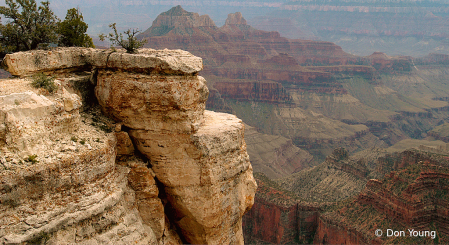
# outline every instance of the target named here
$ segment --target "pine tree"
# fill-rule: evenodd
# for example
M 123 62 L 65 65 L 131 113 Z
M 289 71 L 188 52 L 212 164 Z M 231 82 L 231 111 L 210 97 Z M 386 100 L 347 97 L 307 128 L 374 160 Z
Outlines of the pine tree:
M 77 8 L 73 8 L 68 10 L 66 15 L 65 20 L 59 23 L 58 34 L 60 34 L 59 41 L 59 46 L 66 46 L 71 47 L 69 46 L 86 47 L 94 47 L 92 39 L 89 35 L 85 34 L 87 30 L 88 26 L 84 21 L 82 14 L 81 14 Z

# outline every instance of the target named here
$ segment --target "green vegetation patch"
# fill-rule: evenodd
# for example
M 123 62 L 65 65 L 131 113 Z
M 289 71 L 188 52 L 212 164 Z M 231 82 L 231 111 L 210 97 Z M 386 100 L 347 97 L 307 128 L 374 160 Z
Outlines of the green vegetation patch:
M 50 93 L 52 93 L 56 91 L 57 89 L 57 87 L 55 83 L 54 82 L 54 77 L 48 76 L 43 73 L 38 73 L 34 75 L 33 76 L 31 85 L 36 88 L 43 88 L 49 92 Z

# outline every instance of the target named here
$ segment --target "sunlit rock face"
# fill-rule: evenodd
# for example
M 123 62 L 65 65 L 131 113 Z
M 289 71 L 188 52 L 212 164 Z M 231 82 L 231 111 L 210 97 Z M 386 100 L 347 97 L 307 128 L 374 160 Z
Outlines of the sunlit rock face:
M 134 54 L 82 48 L 68 48 L 49 51 L 34 51 L 17 53 L 7 56 L 5 62 L 13 75 L 25 77 L 39 72 L 60 73 L 67 77 L 74 71 L 94 70 L 87 82 L 95 85 L 95 95 L 102 113 L 112 119 L 108 124 L 109 132 L 98 132 L 98 119 L 91 121 L 84 114 L 80 116 L 81 99 L 63 77 L 58 80 L 59 91 L 54 95 L 43 96 L 37 89 L 25 93 L 0 95 L 1 106 L 0 143 L 12 152 L 20 140 L 22 146 L 34 149 L 28 143 L 38 137 L 43 138 L 41 145 L 54 141 L 54 145 L 61 141 L 69 146 L 60 150 L 64 153 L 36 164 L 26 164 L 22 167 L 2 170 L 0 178 L 5 194 L 1 194 L 2 210 L 20 214 L 26 222 L 19 220 L 0 234 L 1 241 L 17 243 L 44 239 L 57 243 L 121 243 L 180 244 L 186 242 L 196 244 L 243 244 L 242 215 L 253 206 L 256 186 L 244 138 L 244 126 L 241 120 L 230 114 L 205 111 L 205 103 L 209 94 L 205 79 L 197 74 L 203 68 L 202 59 L 180 50 L 161 50 L 143 49 Z M 54 134 L 32 136 L 49 123 L 33 123 L 32 119 L 53 122 L 45 117 L 60 115 L 72 119 L 61 125 L 55 123 L 51 124 Z M 27 196 L 25 187 L 34 185 L 44 193 L 45 198 Z M 59 200 L 55 207 L 58 213 L 53 215 L 44 210 L 45 205 L 50 199 Z M 13 132 L 10 125 L 15 120 L 24 125 L 24 130 Z M 70 196 L 81 196 L 73 199 L 58 196 L 59 190 L 70 190 Z M 41 207 L 29 215 L 19 210 L 33 206 Z M 52 218 L 50 224 L 44 224 L 40 216 Z M 106 220 L 101 228 L 92 225 L 100 220 Z M 8 224 L 8 218 L 0 219 L 0 226 Z M 29 87 L 29 80 L 21 79 L 22 83 Z M 17 185 L 17 190 L 7 187 Z M 82 218 L 72 219 L 75 214 Z M 68 203 L 71 208 L 63 209 Z
M 150 159 L 152 168 L 158 180 L 162 183 L 169 202 L 177 211 L 175 218 L 186 241 L 197 244 L 242 244 L 241 216 L 253 205 L 256 185 L 252 175 L 252 170 L 247 153 L 243 135 L 244 127 L 241 121 L 234 116 L 227 114 L 204 111 L 208 93 L 205 80 L 193 73 L 181 75 L 175 74 L 169 76 L 158 74 L 143 75 L 108 69 L 99 71 L 96 90 L 97 97 L 105 112 L 130 129 L 129 134 L 135 143 L 137 150 Z

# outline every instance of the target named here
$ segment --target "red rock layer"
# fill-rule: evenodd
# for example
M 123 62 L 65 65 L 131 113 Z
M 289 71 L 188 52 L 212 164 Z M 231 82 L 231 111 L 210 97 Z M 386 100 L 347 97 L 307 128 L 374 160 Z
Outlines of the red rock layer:
M 377 71 L 386 72 L 393 72 L 410 71 L 412 65 L 411 61 L 411 57 L 402 56 L 398 57 L 391 57 L 386 55 L 386 54 L 379 52 L 375 52 L 371 55 L 366 57 L 366 58 L 370 63 Z
M 420 177 L 416 179 L 415 183 L 409 185 L 401 196 L 394 195 L 390 190 L 386 189 L 381 181 L 375 180 L 371 180 L 367 183 L 366 188 L 358 197 L 357 201 L 362 204 L 368 204 L 378 211 L 387 215 L 396 221 L 416 229 L 423 229 L 430 226 L 433 221 L 440 227 L 439 231 L 449 235 L 449 201 L 437 198 L 428 198 L 421 200 L 417 200 L 417 195 L 434 190 L 445 191 L 449 191 L 449 174 L 430 172 L 421 172 Z M 390 177 L 395 181 L 401 181 L 392 173 Z
M 245 242 L 249 243 L 253 241 L 262 241 L 274 244 L 288 244 L 302 242 L 300 241 L 308 242 L 312 241 L 318 225 L 319 215 L 319 208 L 305 204 L 298 203 L 288 207 L 285 207 L 260 198 L 256 198 L 255 203 L 250 211 L 244 215 L 243 222 Z
M 315 204 L 301 203 L 287 193 L 277 188 L 273 188 L 271 181 L 266 178 L 256 176 L 258 187 L 258 191 L 256 195 L 255 202 L 251 210 L 243 216 L 243 228 L 245 239 L 245 243 L 258 242 L 268 242 L 274 244 L 308 243 L 312 241 L 317 228 L 320 210 L 319 206 Z
M 449 137 L 442 136 L 437 133 L 433 132 L 429 131 L 431 132 L 427 132 L 427 135 L 433 137 L 437 140 L 439 140 L 443 141 L 447 143 L 449 142 Z
M 308 69 L 316 71 L 328 72 L 335 75 L 342 75 L 351 76 L 358 75 L 363 77 L 366 79 L 371 80 L 375 80 L 377 76 L 376 71 L 373 67 L 369 66 L 359 65 L 348 65 L 346 66 L 320 66 L 308 67 Z
M 255 68 L 211 68 L 205 70 L 205 77 L 208 74 L 212 74 L 219 77 L 242 80 L 238 83 L 254 83 L 254 79 L 259 83 L 266 83 L 267 80 L 282 83 L 282 86 L 289 86 L 289 87 L 297 90 L 321 93 L 340 94 L 346 94 L 347 90 L 343 88 L 342 84 L 338 82 L 333 78 L 331 73 L 309 70 L 297 71 L 299 70 L 290 70 Z M 218 88 L 216 82 L 214 87 Z M 271 88 L 277 89 L 275 86 Z M 224 87 L 228 85 L 221 85 Z M 276 91 L 272 92 L 276 94 Z
M 349 173 L 357 177 L 362 179 L 366 178 L 369 173 L 368 169 L 362 164 L 353 165 L 349 165 L 347 161 L 340 161 L 336 159 L 331 156 L 326 157 L 326 161 L 332 163 L 336 169 L 340 170 L 344 172 Z
M 318 219 L 318 225 L 313 243 L 314 244 L 374 244 L 382 244 L 382 241 L 374 239 L 374 240 L 364 237 L 361 233 L 356 230 L 349 227 L 331 218 L 323 217 L 323 216 Z
M 206 15 L 201 16 L 195 13 L 188 12 L 178 6 L 159 15 L 148 30 L 137 37 L 148 40 L 147 47 L 158 49 L 183 49 L 203 58 L 205 68 L 203 74 L 208 81 L 211 74 L 225 79 L 241 79 L 241 83 L 248 82 L 246 94 L 253 90 L 254 83 L 268 80 L 276 82 L 281 82 L 283 86 L 289 86 L 299 90 L 315 93 L 340 94 L 347 94 L 341 83 L 332 78 L 336 74 L 346 76 L 359 75 L 371 80 L 375 80 L 378 71 L 385 72 L 400 71 L 410 69 L 410 60 L 402 57 L 389 57 L 379 52 L 367 57 L 358 57 L 344 52 L 342 48 L 330 42 L 294 39 L 283 38 L 278 32 L 268 32 L 255 29 L 248 25 L 241 13 L 229 14 L 225 24 L 221 28 L 216 27 L 212 20 Z M 271 95 L 266 99 L 260 100 L 272 102 L 284 102 L 285 95 L 277 96 L 279 86 L 268 86 L 276 91 L 266 92 Z M 221 97 L 234 97 L 258 100 L 261 98 L 229 93 Z M 219 90 L 232 91 L 236 85 L 222 84 Z M 214 97 L 219 93 L 212 93 L 208 100 L 222 100 Z M 208 105 L 212 105 L 216 102 L 209 102 Z M 216 110 L 221 108 L 207 107 Z M 209 83 L 211 89 L 215 86 Z M 225 85 L 232 87 L 224 89 Z
M 294 144 L 304 149 L 312 149 L 324 144 L 341 144 L 345 142 L 352 142 L 361 137 L 368 134 L 370 130 L 363 130 L 355 132 L 355 134 L 348 137 L 337 138 L 327 139 L 313 139 L 305 137 L 295 137 L 293 140 Z

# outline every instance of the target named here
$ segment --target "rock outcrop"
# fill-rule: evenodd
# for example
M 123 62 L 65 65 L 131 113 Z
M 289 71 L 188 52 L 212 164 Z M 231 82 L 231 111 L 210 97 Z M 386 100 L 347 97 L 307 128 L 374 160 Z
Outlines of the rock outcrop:
M 60 91 L 55 95 L 43 96 L 31 92 L 1 96 L 0 142 L 11 157 L 0 159 L 5 167 L 0 181 L 2 185 L 1 207 L 12 214 L 0 219 L 2 227 L 0 238 L 5 242 L 29 242 L 33 239 L 43 239 L 57 243 L 83 243 L 87 242 L 108 243 L 122 243 L 179 244 L 184 242 L 199 244 L 243 244 L 242 215 L 253 206 L 256 186 L 243 135 L 245 127 L 236 116 L 204 110 L 209 91 L 205 79 L 196 74 L 202 69 L 202 60 L 184 51 L 142 49 L 137 54 L 80 48 L 68 48 L 48 51 L 31 51 L 7 55 L 4 61 L 12 75 L 24 77 L 37 72 L 49 72 L 55 74 L 94 69 L 91 79 L 85 82 L 95 84 L 95 93 L 102 112 L 114 121 L 104 118 L 105 125 L 100 125 L 107 133 L 97 129 L 99 120 L 89 114 L 79 116 L 80 97 L 67 91 L 68 79 L 60 78 Z M 25 164 L 16 161 L 21 157 L 16 149 L 23 146 L 33 155 L 34 132 L 39 133 L 44 126 L 53 130 L 45 135 L 38 135 L 41 148 L 51 141 L 72 140 L 67 149 L 75 152 L 55 157 L 39 156 L 36 162 Z M 49 201 L 54 199 L 57 211 L 44 210 Z M 67 118 L 65 123 L 55 123 L 59 117 Z M 31 211 L 25 211 L 37 205 L 43 208 Z M 10 218 L 22 216 L 11 223 Z M 26 86 L 30 87 L 26 80 L 20 80 Z M 82 139 L 81 147 L 77 145 L 78 139 Z M 23 130 L 13 131 L 22 125 Z M 31 156 L 28 161 L 34 161 L 35 157 Z M 103 219 L 99 226 L 93 225 Z

